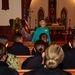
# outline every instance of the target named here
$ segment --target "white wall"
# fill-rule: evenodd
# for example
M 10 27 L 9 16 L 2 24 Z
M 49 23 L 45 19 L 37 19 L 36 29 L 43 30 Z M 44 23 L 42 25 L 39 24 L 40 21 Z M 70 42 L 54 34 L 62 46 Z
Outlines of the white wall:
M 57 0 L 57 10 L 56 15 L 57 13 L 57 18 L 61 17 L 60 16 L 60 13 L 63 7 L 64 8 L 65 7 L 66 8 L 68 13 L 67 20 L 67 27 L 69 27 L 69 19 L 71 19 L 71 26 L 70 24 L 71 28 L 74 28 L 75 23 L 74 19 L 75 20 L 74 14 L 75 12 L 75 0 Z
M 9 0 L 9 10 L 4 11 L 6 10 L 2 10 L 2 0 L 0 0 L 0 25 L 4 25 L 5 26 L 9 25 L 9 19 L 13 18 L 14 20 L 16 17 L 20 17 L 21 19 L 21 0 Z
M 9 25 L 9 19 L 13 18 L 14 20 L 17 16 L 18 17 L 22 18 L 21 5 L 21 0 L 9 0 L 9 10 L 4 11 L 6 10 L 2 10 L 2 0 L 0 0 L 0 25 L 4 25 L 5 26 Z M 32 0 L 31 5 L 30 4 L 31 11 L 30 15 L 31 19 L 29 17 L 29 27 L 33 29 L 34 28 L 38 26 L 38 19 L 37 21 L 38 17 L 37 14 L 40 7 L 42 7 L 44 9 L 45 17 L 49 16 L 48 15 L 48 0 Z M 68 18 L 67 23 L 67 28 L 69 25 L 69 19 L 71 19 L 71 27 L 74 28 L 75 24 L 75 16 L 74 18 L 75 14 L 75 0 L 57 0 L 57 7 L 56 14 L 57 16 L 55 17 L 59 18 L 60 17 L 60 13 L 63 7 L 65 7 L 66 8 L 68 12 L 68 15 L 67 20 Z M 35 25 L 35 21 L 36 19 L 36 23 Z M 30 22 L 31 20 L 31 24 Z
M 44 10 L 45 17 L 49 16 L 48 15 L 48 0 L 32 0 L 30 8 L 32 9 L 30 10 L 34 12 L 31 12 L 31 28 L 34 28 L 38 26 L 38 11 L 41 6 Z M 35 20 L 36 18 L 36 22 L 35 24 Z

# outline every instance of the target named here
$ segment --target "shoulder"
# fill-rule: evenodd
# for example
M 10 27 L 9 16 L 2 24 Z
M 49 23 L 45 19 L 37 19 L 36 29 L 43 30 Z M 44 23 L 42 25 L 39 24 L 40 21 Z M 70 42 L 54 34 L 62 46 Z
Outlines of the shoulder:
M 40 28 L 41 30 L 41 27 L 37 27 L 35 31 L 39 30 Z
M 2 67 L 0 70 L 0 74 L 3 75 L 19 75 L 17 71 L 14 69 L 6 67 Z
M 32 70 L 28 72 L 26 72 L 22 75 L 35 75 L 38 70 L 39 69 L 34 69 L 36 70 Z
M 30 57 L 28 58 L 23 62 L 22 67 L 23 68 L 33 68 L 33 69 L 41 67 L 42 60 L 39 58 L 34 57 Z M 32 63 L 31 64 L 31 62 L 32 62 Z

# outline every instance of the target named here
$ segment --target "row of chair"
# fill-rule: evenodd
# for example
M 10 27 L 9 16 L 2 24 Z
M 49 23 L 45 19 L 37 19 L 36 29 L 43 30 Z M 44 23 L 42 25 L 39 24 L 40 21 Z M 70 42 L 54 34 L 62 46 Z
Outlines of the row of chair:
M 23 44 L 29 48 L 30 52 L 31 55 L 32 53 L 32 49 L 34 48 L 34 44 L 31 42 L 23 42 Z M 62 46 L 66 43 L 68 42 L 66 41 L 55 41 L 51 43 L 53 44 L 57 44 L 61 46 Z M 8 47 L 11 46 L 12 46 L 13 42 L 8 42 Z

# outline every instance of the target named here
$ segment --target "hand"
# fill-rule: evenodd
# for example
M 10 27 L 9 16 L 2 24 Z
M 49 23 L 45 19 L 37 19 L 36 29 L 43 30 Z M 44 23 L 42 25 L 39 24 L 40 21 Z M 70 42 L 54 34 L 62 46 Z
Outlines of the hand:
M 71 42 L 69 42 L 69 46 L 72 48 Z

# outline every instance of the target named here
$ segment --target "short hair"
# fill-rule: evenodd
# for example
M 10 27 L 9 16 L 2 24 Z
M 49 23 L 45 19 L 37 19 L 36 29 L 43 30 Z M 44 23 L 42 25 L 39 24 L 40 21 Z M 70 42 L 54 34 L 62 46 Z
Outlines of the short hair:
M 6 48 L 4 44 L 0 43 L 0 60 L 5 54 L 6 56 Z
M 44 20 L 40 20 L 39 25 L 40 23 L 40 26 L 43 21 L 46 25 L 46 21 Z
M 39 39 L 44 41 L 48 39 L 48 37 L 46 33 L 41 33 L 39 37 Z
M 43 53 L 47 47 L 46 43 L 42 40 L 38 40 L 34 43 L 34 47 L 37 53 L 38 51 L 41 55 L 42 51 Z
M 21 33 L 17 33 L 15 34 L 14 34 L 13 38 L 14 42 L 18 42 L 19 40 L 22 36 L 22 34 Z
M 45 58 L 44 62 L 45 60 L 44 64 L 45 62 L 45 67 L 48 68 L 55 68 L 63 61 L 64 57 L 64 53 L 62 47 L 60 47 L 60 46 L 56 44 L 53 44 L 49 46 L 45 51 Z
M 4 44 L 5 45 L 6 45 L 8 41 L 8 37 L 3 34 L 0 34 L 0 43 Z

